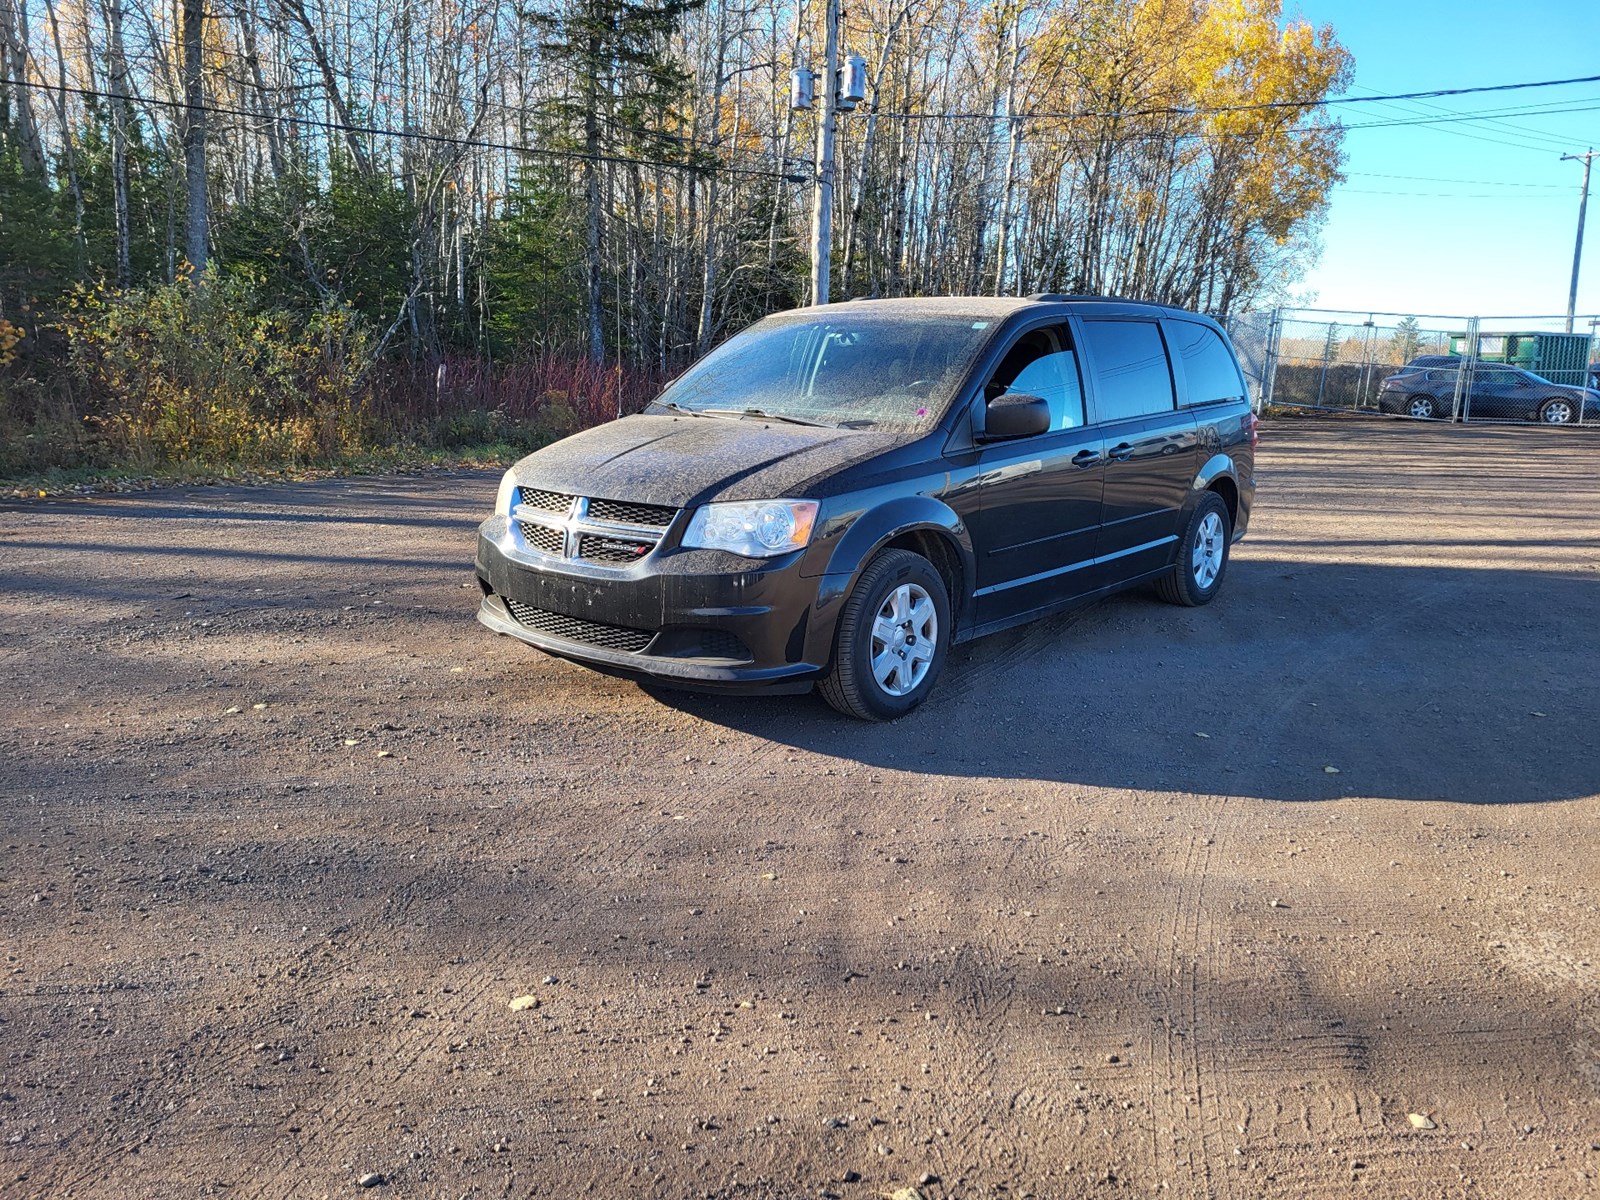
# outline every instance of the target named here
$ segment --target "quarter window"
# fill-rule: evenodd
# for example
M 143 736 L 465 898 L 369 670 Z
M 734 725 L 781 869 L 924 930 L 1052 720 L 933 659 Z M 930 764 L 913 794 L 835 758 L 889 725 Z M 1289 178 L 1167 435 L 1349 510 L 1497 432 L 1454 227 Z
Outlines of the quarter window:
M 1172 377 L 1159 327 L 1154 322 L 1092 320 L 1083 322 L 1085 340 L 1092 353 L 1097 385 L 1096 394 L 1098 419 L 1103 422 L 1174 410 L 1175 398 Z
M 1188 322 L 1171 322 L 1166 327 L 1182 365 L 1187 387 L 1188 405 L 1201 405 L 1227 400 L 1240 400 L 1246 395 L 1244 383 L 1233 357 L 1217 333 L 1208 327 Z

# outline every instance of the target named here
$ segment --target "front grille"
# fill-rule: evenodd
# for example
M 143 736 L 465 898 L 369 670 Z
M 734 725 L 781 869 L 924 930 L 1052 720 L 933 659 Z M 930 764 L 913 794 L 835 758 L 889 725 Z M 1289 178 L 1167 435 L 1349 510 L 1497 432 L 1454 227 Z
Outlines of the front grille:
M 547 555 L 562 556 L 565 535 L 559 530 L 529 522 L 521 522 L 519 526 L 520 531 L 530 547 Z
M 599 647 L 636 653 L 642 651 L 656 635 L 651 631 L 607 624 L 567 616 L 542 609 L 505 597 L 506 607 L 519 622 L 530 629 L 566 640 Z
M 517 520 L 516 527 L 525 548 L 552 557 L 576 559 L 608 566 L 633 565 L 654 550 L 679 511 L 671 507 L 605 499 L 581 498 L 574 495 L 530 487 L 520 487 L 518 506 L 512 516 L 539 514 L 535 520 Z M 547 519 L 541 514 L 549 514 L 550 526 L 542 523 Z
M 607 564 L 631 564 L 644 557 L 653 547 L 654 543 L 589 535 L 581 537 L 577 556 L 582 559 Z
M 532 509 L 565 514 L 569 510 L 574 497 L 570 495 L 538 489 L 524 487 L 520 489 L 520 503 Z
M 588 517 L 593 520 L 663 528 L 669 526 L 678 510 L 670 507 L 601 499 L 590 499 L 588 507 Z

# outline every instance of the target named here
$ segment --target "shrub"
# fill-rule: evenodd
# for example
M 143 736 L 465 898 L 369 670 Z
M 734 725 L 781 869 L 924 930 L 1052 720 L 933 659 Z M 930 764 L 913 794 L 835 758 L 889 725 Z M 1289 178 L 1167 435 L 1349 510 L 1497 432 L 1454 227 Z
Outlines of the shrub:
M 306 318 L 261 308 L 249 281 L 221 276 L 199 286 L 186 281 L 143 289 L 80 288 L 72 297 L 61 325 L 82 407 L 117 461 L 150 468 L 174 464 L 299 464 L 334 460 L 365 442 L 362 379 L 371 365 L 371 338 L 367 325 L 348 309 L 330 308 Z

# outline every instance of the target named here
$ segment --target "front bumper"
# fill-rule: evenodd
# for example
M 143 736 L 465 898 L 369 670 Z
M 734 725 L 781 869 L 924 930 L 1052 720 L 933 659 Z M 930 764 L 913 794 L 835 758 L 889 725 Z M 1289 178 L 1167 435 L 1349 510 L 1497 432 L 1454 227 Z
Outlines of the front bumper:
M 491 630 L 517 638 L 545 652 L 612 674 L 695 690 L 806 692 L 829 665 L 842 591 L 829 576 L 805 577 L 799 573 L 800 552 L 770 560 L 752 560 L 726 552 L 660 547 L 636 563 L 616 567 L 542 555 L 525 548 L 500 515 L 480 527 L 475 567 L 483 597 L 477 618 Z

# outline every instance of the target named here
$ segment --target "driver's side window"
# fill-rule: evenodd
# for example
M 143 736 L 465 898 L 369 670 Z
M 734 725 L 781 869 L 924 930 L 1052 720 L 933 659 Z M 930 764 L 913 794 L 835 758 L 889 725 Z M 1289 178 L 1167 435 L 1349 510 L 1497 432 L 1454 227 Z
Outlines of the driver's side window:
M 1068 327 L 1063 325 L 1028 332 L 1008 351 L 984 388 L 985 403 L 1005 394 L 1022 394 L 1042 397 L 1049 404 L 1051 415 L 1050 431 L 1080 427 L 1085 423 L 1083 396 L 1077 361 Z

